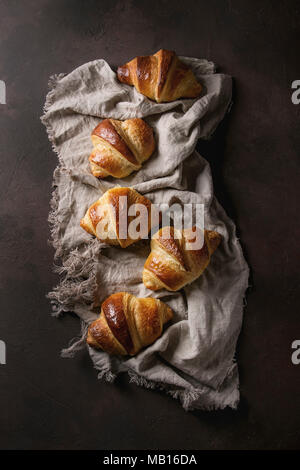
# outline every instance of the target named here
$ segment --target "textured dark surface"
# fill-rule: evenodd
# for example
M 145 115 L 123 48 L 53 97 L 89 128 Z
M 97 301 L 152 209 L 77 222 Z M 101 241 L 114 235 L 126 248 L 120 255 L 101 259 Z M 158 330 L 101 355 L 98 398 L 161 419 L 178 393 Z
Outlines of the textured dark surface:
M 299 303 L 299 160 L 300 140 L 299 127 L 300 107 L 291 103 L 291 81 L 300 78 L 300 6 L 299 1 L 188 1 L 136 1 L 0 0 L 0 78 L 7 84 L 7 105 L 0 105 L 1 199 L 0 251 L 1 283 L 0 338 L 7 342 L 7 366 L 0 365 L 0 448 L 141 449 L 300 448 L 300 367 L 291 363 L 291 342 L 300 338 Z M 231 113 L 209 143 L 199 143 L 199 150 L 211 163 L 217 197 L 237 223 L 240 237 L 252 270 L 251 287 L 237 354 L 241 379 L 241 402 L 238 410 L 186 413 L 175 401 L 161 393 L 144 390 L 129 384 L 125 376 L 112 385 L 98 381 L 87 353 L 82 352 L 73 360 L 60 359 L 59 352 L 79 330 L 79 321 L 70 314 L 59 320 L 50 317 L 46 294 L 59 279 L 51 271 L 53 252 L 46 242 L 49 237 L 47 221 L 53 169 L 57 162 L 39 118 L 45 98 L 49 75 L 69 71 L 91 59 L 104 58 L 114 67 L 137 55 L 152 53 L 162 47 L 174 49 L 179 54 L 206 58 L 215 61 L 221 70 L 234 75 L 234 105 Z

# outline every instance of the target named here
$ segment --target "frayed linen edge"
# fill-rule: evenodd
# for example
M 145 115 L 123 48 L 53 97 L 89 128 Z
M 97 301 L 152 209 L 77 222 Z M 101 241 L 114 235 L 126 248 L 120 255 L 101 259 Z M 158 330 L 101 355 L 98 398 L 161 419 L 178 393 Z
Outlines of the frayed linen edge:
M 93 304 L 95 293 L 97 289 L 96 262 L 90 263 L 89 258 L 96 259 L 101 250 L 93 240 L 90 244 L 90 252 L 86 258 L 80 258 L 77 249 L 72 250 L 62 261 L 61 266 L 54 265 L 54 271 L 65 276 L 54 289 L 47 294 L 47 298 L 50 299 L 52 307 L 52 316 L 58 316 L 64 312 L 74 311 L 76 313 L 76 309 L 85 308 L 89 305 Z
M 66 358 L 73 358 L 77 352 L 85 348 L 87 332 L 88 330 L 88 324 L 83 321 L 81 321 L 81 334 L 79 338 L 73 338 L 70 342 L 67 348 L 63 349 L 61 352 L 61 357 Z
M 59 164 L 54 171 L 53 176 L 53 181 L 52 186 L 53 190 L 50 202 L 50 211 L 48 217 L 48 221 L 50 226 L 50 230 L 51 238 L 50 242 L 55 249 L 55 258 L 56 258 L 62 255 L 62 250 L 58 235 L 59 231 L 59 227 L 56 223 L 58 206 L 59 198 L 58 194 L 57 179 L 57 174 L 59 171 L 61 164 L 61 157 L 58 149 L 55 143 L 55 138 L 53 129 L 51 125 L 47 120 L 46 115 L 49 109 L 54 102 L 55 98 L 55 90 L 58 82 L 66 75 L 62 73 L 51 76 L 48 82 L 49 91 L 46 97 L 45 103 L 43 109 L 43 114 L 40 119 L 41 119 L 42 124 L 46 127 L 46 131 L 52 147 L 53 152 L 56 154 L 59 162 Z
M 129 383 L 133 383 L 138 386 L 152 390 L 158 390 L 162 391 L 173 398 L 179 400 L 182 406 L 185 411 L 203 410 L 204 411 L 221 410 L 229 407 L 236 411 L 239 401 L 239 386 L 237 388 L 238 397 L 231 403 L 221 404 L 223 403 L 207 405 L 199 403 L 195 407 L 193 403 L 200 398 L 203 393 L 200 389 L 198 390 L 194 388 L 186 389 L 177 389 L 173 390 L 167 385 L 160 382 L 155 382 L 143 377 L 131 370 L 126 370 L 129 377 Z M 98 374 L 98 379 L 103 379 L 107 382 L 112 384 L 118 375 L 113 373 L 110 369 L 103 369 Z
M 74 307 L 81 297 L 81 302 L 93 302 L 93 297 L 96 287 L 96 282 L 95 263 L 93 263 L 91 269 L 87 270 L 85 263 L 79 264 L 76 255 L 76 250 L 71 251 L 63 260 L 63 251 L 59 236 L 58 209 L 59 202 L 58 185 L 58 175 L 62 166 L 62 160 L 58 149 L 55 143 L 55 137 L 53 129 L 47 118 L 47 112 L 55 100 L 55 90 L 59 82 L 66 74 L 61 73 L 51 76 L 48 83 L 49 91 L 46 98 L 41 121 L 46 128 L 46 131 L 54 152 L 57 156 L 59 164 L 53 172 L 52 195 L 50 201 L 50 209 L 48 219 L 50 230 L 50 238 L 49 243 L 54 247 L 55 251 L 54 260 L 61 258 L 62 264 L 58 266 L 54 264 L 54 271 L 65 275 L 58 285 L 50 292 L 46 296 L 51 300 L 52 316 L 59 316 L 61 313 L 74 310 Z M 70 357 L 71 354 L 68 356 L 68 351 L 73 351 L 73 355 L 75 354 L 77 341 L 70 347 L 61 352 L 64 357 Z M 76 276 L 73 274 L 76 270 Z M 73 301 L 69 300 L 73 297 Z M 70 292 L 73 292 L 71 296 Z
M 51 125 L 47 119 L 47 113 L 49 109 L 55 100 L 55 91 L 58 83 L 62 79 L 67 75 L 63 73 L 59 73 L 61 74 L 56 74 L 50 77 L 48 83 L 48 87 L 49 91 L 46 97 L 45 103 L 43 109 L 43 114 L 40 119 L 43 124 L 46 128 L 47 134 L 52 146 L 52 149 L 57 156 L 60 164 L 62 164 L 62 160 L 57 147 L 55 143 L 55 137 L 53 129 Z

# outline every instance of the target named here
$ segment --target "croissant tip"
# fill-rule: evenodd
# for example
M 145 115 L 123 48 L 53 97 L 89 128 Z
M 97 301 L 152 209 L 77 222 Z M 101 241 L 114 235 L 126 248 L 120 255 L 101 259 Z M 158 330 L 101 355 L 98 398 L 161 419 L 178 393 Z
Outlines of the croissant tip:
M 129 70 L 127 66 L 127 64 L 122 65 L 124 66 L 119 66 L 117 70 L 117 76 L 119 80 L 120 81 L 126 83 L 128 83 L 127 82 L 129 75 Z
M 88 332 L 87 336 L 86 341 L 88 345 L 92 345 L 93 341 L 93 339 L 89 331 Z
M 153 291 L 161 289 L 150 281 L 152 280 L 150 279 L 149 278 L 148 272 L 146 266 L 146 262 L 145 264 L 142 276 L 143 283 L 147 289 L 148 289 Z
M 208 231 L 207 234 L 212 251 L 215 251 L 218 247 L 221 242 L 222 238 L 222 236 L 219 232 L 213 231 Z
M 166 314 L 167 318 L 167 321 L 171 320 L 173 317 L 173 309 L 172 311 L 171 307 L 167 306 L 167 311 L 166 309 L 167 316 Z
M 160 48 L 162 49 L 158 50 L 156 54 L 161 53 L 168 53 L 175 54 L 175 51 L 168 49 Z
M 195 89 L 195 97 L 197 97 L 201 94 L 203 89 L 202 85 L 198 82 L 197 83 Z
M 87 338 L 86 339 L 86 343 L 90 346 L 98 349 L 99 347 L 98 343 L 96 342 L 91 333 L 90 330 L 91 326 L 96 322 L 93 322 L 90 326 L 88 330 Z

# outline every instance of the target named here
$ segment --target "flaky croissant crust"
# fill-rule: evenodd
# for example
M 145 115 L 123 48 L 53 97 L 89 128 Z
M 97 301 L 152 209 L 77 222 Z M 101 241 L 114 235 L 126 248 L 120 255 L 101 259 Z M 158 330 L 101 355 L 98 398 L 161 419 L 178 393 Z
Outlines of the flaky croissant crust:
M 147 160 L 152 154 L 155 148 L 155 141 L 152 128 L 143 120 L 139 118 L 134 118 L 123 121 L 112 119 L 105 119 L 95 127 L 91 135 L 93 146 L 93 150 L 89 158 L 91 170 L 94 176 L 102 178 L 108 176 L 112 176 L 118 178 L 123 178 L 140 169 L 143 162 Z
M 101 198 L 89 207 L 84 217 L 80 222 L 81 227 L 89 233 L 95 236 L 101 241 L 111 245 L 120 245 L 123 249 L 139 240 L 142 236 L 134 239 L 130 237 L 129 230 L 125 239 L 120 232 L 120 220 L 127 220 L 127 229 L 131 221 L 136 217 L 128 215 L 129 208 L 133 205 L 140 204 L 144 206 L 147 219 L 143 225 L 147 232 L 143 235 L 147 235 L 151 228 L 151 201 L 147 198 L 143 196 L 133 189 L 126 187 L 115 187 L 105 192 Z M 108 222 L 105 227 L 106 237 L 102 238 L 99 228 L 106 221 Z M 126 198 L 127 204 L 127 208 L 123 206 L 122 198 Z
M 169 102 L 181 98 L 196 98 L 201 94 L 202 86 L 197 81 L 191 69 L 178 58 L 175 52 L 161 49 L 155 54 L 148 56 L 139 56 L 122 66 L 118 67 L 117 74 L 119 81 L 135 87 L 140 93 L 157 102 Z
M 158 299 L 150 298 L 138 298 L 126 292 L 118 292 L 107 298 L 103 303 L 101 309 L 100 317 L 91 324 L 88 330 L 87 343 L 92 347 L 104 350 L 110 354 L 127 355 L 136 355 L 142 348 L 151 344 L 161 335 L 163 329 L 163 325 L 173 317 L 172 309 Z
M 218 246 L 221 240 L 221 235 L 214 231 L 204 230 L 204 241 L 203 246 L 199 249 L 188 249 L 191 238 L 191 231 L 196 230 L 201 230 L 194 227 L 191 229 L 181 231 L 177 230 L 172 227 L 163 227 L 152 237 L 151 244 L 151 251 L 145 263 L 143 273 L 143 281 L 145 286 L 152 290 L 158 290 L 164 288 L 170 291 L 176 291 L 198 278 L 209 264 L 211 256 Z

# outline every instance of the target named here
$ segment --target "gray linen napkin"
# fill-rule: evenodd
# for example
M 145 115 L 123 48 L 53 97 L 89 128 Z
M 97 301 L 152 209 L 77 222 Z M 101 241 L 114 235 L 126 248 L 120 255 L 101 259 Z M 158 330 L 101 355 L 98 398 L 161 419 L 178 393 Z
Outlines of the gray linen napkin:
M 60 284 L 49 294 L 55 316 L 65 311 L 74 311 L 82 320 L 82 337 L 62 353 L 71 357 L 84 343 L 87 325 L 98 316 L 100 303 L 111 293 L 126 290 L 135 295 L 159 297 L 170 305 L 175 314 L 173 320 L 155 343 L 132 358 L 111 357 L 106 353 L 87 348 L 100 377 L 112 382 L 120 372 L 127 371 L 131 381 L 148 388 L 160 388 L 175 398 L 179 398 L 184 409 L 215 409 L 229 406 L 236 409 L 239 399 L 237 366 L 234 359 L 236 343 L 242 322 L 244 294 L 248 284 L 248 268 L 235 232 L 235 226 L 214 197 L 209 165 L 195 150 L 197 140 L 211 135 L 224 116 L 231 102 L 231 77 L 215 72 L 213 64 L 205 60 L 180 58 L 190 66 L 205 88 L 200 98 L 180 100 L 170 103 L 157 104 L 140 94 L 132 87 L 119 83 L 115 74 L 104 60 L 97 60 L 83 65 L 66 76 L 62 75 L 52 77 L 42 119 L 60 163 L 54 173 L 54 189 L 49 218 L 53 244 L 61 264 L 55 269 L 63 275 Z M 205 227 L 219 231 L 223 237 L 222 243 L 213 256 L 210 265 L 199 279 L 179 292 L 171 293 L 164 290 L 156 292 L 147 290 L 141 280 L 143 265 L 150 250 L 148 241 L 143 241 L 124 249 L 107 246 L 94 239 L 78 225 L 88 206 L 114 185 L 131 186 L 156 203 L 205 203 Z M 119 119 L 142 117 L 153 127 L 158 148 L 141 170 L 122 180 L 110 178 L 99 180 L 89 172 L 88 157 L 92 148 L 90 134 L 100 119 L 109 117 Z

